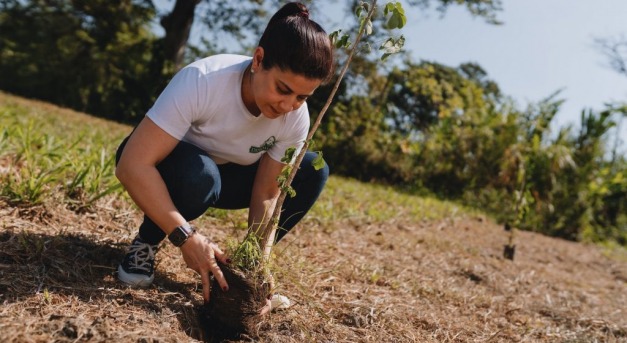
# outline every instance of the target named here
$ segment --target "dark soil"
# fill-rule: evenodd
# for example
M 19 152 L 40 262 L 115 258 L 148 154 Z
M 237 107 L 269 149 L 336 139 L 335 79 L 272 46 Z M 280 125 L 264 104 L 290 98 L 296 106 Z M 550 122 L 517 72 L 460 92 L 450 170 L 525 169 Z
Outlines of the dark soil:
M 269 288 L 267 283 L 263 283 L 263 277 L 254 273 L 245 273 L 230 266 L 217 262 L 222 271 L 229 286 L 229 290 L 224 292 L 214 277 L 209 302 L 200 307 L 199 314 L 199 321 L 206 333 L 207 339 L 216 342 L 226 339 L 237 339 L 243 337 L 258 338 L 260 318 L 259 313 L 264 306 L 269 295 Z

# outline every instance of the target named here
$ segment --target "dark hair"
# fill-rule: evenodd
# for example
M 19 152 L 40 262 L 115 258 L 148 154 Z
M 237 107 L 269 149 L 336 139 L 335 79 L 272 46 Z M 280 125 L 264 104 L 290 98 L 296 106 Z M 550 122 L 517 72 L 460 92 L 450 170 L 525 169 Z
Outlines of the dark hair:
M 288 70 L 294 73 L 302 75 L 308 78 L 317 79 L 328 81 L 332 73 L 333 67 L 333 55 L 332 46 L 328 35 L 321 26 L 309 18 L 309 11 L 305 5 L 296 2 L 292 2 L 285 5 L 273 15 L 260 39 L 258 46 L 264 48 L 264 55 L 262 63 L 264 69 L 269 69 L 276 66 L 283 70 Z

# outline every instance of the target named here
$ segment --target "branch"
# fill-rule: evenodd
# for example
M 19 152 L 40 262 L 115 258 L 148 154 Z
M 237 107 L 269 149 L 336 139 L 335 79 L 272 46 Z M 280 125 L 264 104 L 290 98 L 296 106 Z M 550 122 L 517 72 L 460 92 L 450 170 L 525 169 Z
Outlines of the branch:
M 625 36 L 621 36 L 621 37 L 613 39 L 596 39 L 595 42 L 603 54 L 608 58 L 610 67 L 620 74 L 627 76 L 627 39 Z

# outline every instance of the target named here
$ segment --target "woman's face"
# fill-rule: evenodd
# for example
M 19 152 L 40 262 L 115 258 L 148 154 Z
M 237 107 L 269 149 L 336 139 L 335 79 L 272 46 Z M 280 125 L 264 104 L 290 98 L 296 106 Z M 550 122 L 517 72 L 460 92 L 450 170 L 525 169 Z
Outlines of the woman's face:
M 271 68 L 267 70 L 261 67 L 262 53 L 260 57 L 257 50 L 256 52 L 251 67 L 254 72 L 251 78 L 251 85 L 253 98 L 256 106 L 263 115 L 271 119 L 277 118 L 291 111 L 298 109 L 314 92 L 321 83 L 320 79 L 310 79 L 304 76 L 288 71 L 284 71 L 276 67 Z

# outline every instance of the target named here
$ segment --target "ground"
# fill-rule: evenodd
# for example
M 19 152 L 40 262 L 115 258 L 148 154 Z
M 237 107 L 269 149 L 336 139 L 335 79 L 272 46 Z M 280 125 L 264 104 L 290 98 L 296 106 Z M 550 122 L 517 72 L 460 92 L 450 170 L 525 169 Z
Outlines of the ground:
M 513 261 L 502 258 L 508 235 L 501 227 L 482 215 L 452 215 L 446 220 L 414 220 L 400 213 L 395 217 L 375 222 L 363 216 L 346 217 L 324 224 L 312 215 L 274 249 L 280 292 L 290 297 L 293 305 L 290 309 L 269 314 L 258 325 L 259 342 L 627 342 L 627 258 L 623 252 L 552 238 L 529 232 L 518 232 L 515 238 L 516 253 Z M 45 206 L 19 207 L 0 202 L 0 342 L 183 342 L 207 339 L 197 321 L 197 310 L 202 301 L 199 277 L 186 268 L 176 248 L 164 242 L 158 256 L 157 272 L 154 286 L 144 290 L 129 289 L 116 281 L 116 267 L 141 218 L 137 211 L 126 202 L 110 198 L 87 210 L 72 211 L 60 202 L 51 201 Z M 242 236 L 242 230 L 233 229 L 228 220 L 207 217 L 198 223 L 202 232 L 222 244 L 229 237 Z

